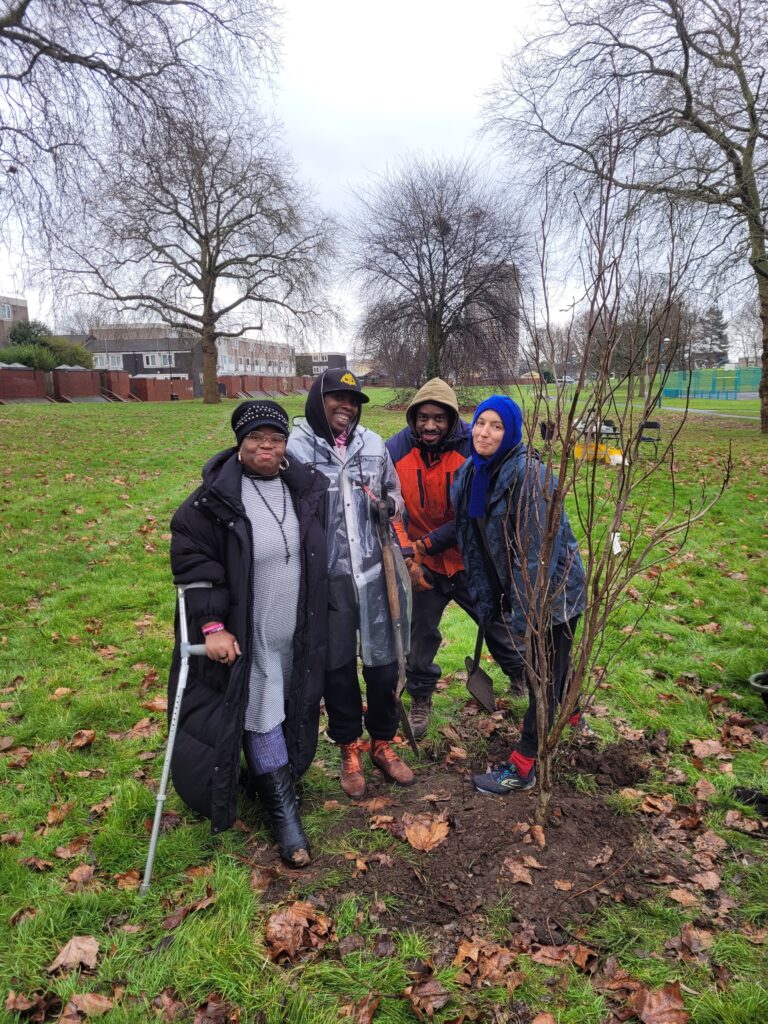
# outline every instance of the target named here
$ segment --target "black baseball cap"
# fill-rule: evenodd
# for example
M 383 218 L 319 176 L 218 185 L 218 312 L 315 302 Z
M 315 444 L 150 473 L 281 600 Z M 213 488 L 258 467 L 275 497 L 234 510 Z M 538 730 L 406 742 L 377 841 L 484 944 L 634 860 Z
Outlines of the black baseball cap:
M 322 376 L 322 394 L 345 391 L 355 394 L 361 403 L 367 403 L 370 399 L 362 391 L 361 385 L 358 379 L 350 370 L 343 368 L 333 368 L 325 371 Z

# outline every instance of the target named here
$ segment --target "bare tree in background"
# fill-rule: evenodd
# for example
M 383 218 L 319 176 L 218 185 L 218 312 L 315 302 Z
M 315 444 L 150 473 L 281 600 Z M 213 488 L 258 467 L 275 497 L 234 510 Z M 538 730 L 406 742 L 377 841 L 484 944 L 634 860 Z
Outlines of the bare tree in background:
M 83 164 L 99 159 L 111 131 L 125 131 L 125 110 L 152 117 L 160 110 L 183 109 L 188 99 L 222 85 L 226 77 L 230 91 L 246 66 L 252 75 L 272 64 L 275 9 L 269 0 L 94 0 L 5 0 L 0 11 L 0 199 L 3 207 L 31 216 L 45 207 L 52 193 L 76 185 Z
M 732 330 L 734 355 L 746 359 L 750 365 L 759 365 L 761 351 L 762 329 L 759 306 L 755 298 L 744 303 L 732 318 L 731 324 Z
M 522 234 L 518 217 L 507 196 L 491 184 L 483 172 L 468 160 L 454 161 L 415 157 L 356 192 L 357 207 L 349 226 L 348 270 L 358 281 L 364 304 L 361 331 L 365 353 L 378 362 L 395 365 L 403 351 L 409 352 L 408 364 L 419 368 L 415 382 L 443 374 L 459 376 L 483 366 L 488 377 L 496 373 L 508 377 L 514 372 L 517 356 L 519 291 L 517 275 L 521 259 Z
M 92 182 L 93 194 L 75 232 L 71 210 L 57 233 L 58 274 L 70 277 L 70 293 L 110 300 L 122 310 L 143 313 L 199 336 L 202 355 L 204 402 L 218 402 L 216 339 L 239 337 L 251 329 L 309 326 L 328 311 L 321 298 L 326 262 L 332 251 L 332 225 L 317 212 L 308 193 L 299 183 L 275 128 L 255 117 L 236 117 L 200 104 L 192 105 L 185 115 L 159 122 L 158 131 L 126 142 L 107 162 L 108 170 Z
M 768 433 L 768 96 L 766 89 L 768 26 L 765 3 L 743 0 L 553 0 L 549 25 L 519 53 L 508 60 L 489 106 L 489 123 L 506 141 L 515 157 L 527 151 L 531 168 L 558 164 L 567 170 L 573 191 L 609 175 L 613 184 L 635 194 L 694 206 L 707 214 L 723 245 L 722 261 L 748 260 L 755 278 L 762 329 L 761 429 Z M 607 172 L 605 155 L 619 135 L 623 158 Z

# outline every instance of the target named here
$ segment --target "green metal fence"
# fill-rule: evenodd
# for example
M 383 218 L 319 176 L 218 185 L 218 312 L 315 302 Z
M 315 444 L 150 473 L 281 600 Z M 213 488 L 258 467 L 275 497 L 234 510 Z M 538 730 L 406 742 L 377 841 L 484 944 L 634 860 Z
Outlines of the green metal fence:
M 675 371 L 670 373 L 663 391 L 663 396 L 670 398 L 683 398 L 687 397 L 701 399 L 744 399 L 757 398 L 762 371 L 760 367 L 750 367 L 733 370 L 703 369 L 691 371 Z

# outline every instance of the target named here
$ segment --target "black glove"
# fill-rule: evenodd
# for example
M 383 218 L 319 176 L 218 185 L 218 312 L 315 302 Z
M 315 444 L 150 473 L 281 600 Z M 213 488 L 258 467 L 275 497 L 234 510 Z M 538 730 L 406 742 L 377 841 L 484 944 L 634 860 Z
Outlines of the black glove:
M 397 506 L 395 501 L 389 494 L 385 499 L 374 498 L 369 496 L 374 516 L 378 520 L 380 516 L 380 511 L 383 506 L 386 519 L 392 519 L 395 515 L 397 511 Z

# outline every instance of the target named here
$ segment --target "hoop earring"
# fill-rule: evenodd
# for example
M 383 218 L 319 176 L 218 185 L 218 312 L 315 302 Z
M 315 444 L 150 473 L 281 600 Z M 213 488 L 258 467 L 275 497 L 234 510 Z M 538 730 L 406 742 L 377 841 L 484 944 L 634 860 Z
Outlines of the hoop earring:
M 280 463 L 279 468 L 282 472 L 289 468 L 290 464 L 289 460 L 284 456 Z

